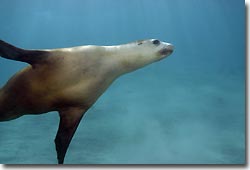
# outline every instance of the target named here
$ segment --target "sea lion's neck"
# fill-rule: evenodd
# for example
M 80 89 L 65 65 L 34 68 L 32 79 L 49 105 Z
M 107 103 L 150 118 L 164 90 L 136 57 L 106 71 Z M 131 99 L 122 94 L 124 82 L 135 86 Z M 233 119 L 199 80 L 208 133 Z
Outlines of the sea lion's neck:
M 108 46 L 102 46 L 105 47 L 107 58 L 110 57 L 112 61 L 112 64 L 117 67 L 117 73 L 118 71 L 120 75 L 126 74 L 126 73 L 134 71 L 144 66 L 144 64 L 141 65 L 140 61 L 140 51 L 136 49 L 130 44 L 124 44 L 126 45 Z

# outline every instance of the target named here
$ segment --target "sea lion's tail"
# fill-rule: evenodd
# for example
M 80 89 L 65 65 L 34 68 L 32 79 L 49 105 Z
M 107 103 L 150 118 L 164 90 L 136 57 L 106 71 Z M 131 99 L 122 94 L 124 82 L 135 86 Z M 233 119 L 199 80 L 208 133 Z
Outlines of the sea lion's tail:
M 0 40 L 0 56 L 7 59 L 19 61 L 28 63 L 32 65 L 33 64 L 37 63 L 42 60 L 46 58 L 47 57 L 49 52 L 48 51 L 40 50 L 27 50 L 16 47 L 4 41 Z

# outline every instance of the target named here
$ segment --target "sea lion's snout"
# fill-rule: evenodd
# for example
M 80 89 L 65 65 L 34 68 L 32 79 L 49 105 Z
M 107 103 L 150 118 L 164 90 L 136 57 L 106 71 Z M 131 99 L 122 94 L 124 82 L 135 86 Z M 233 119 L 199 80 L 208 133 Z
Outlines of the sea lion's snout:
M 174 49 L 174 46 L 172 44 L 168 43 L 166 49 L 167 47 L 167 50 L 170 56 L 171 53 L 173 53 Z
M 165 46 L 159 51 L 160 55 L 165 56 L 167 56 L 173 53 L 174 49 L 174 46 L 172 44 L 168 43 L 164 43 Z

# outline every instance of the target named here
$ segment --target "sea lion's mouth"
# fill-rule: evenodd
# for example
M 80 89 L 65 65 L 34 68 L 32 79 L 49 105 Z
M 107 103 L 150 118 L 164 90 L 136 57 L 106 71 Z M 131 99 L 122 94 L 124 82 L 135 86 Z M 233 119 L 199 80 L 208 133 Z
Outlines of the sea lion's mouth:
M 167 57 L 168 56 L 173 53 L 174 49 L 174 46 L 172 44 L 168 43 L 164 43 L 163 49 L 162 47 L 158 52 L 158 56 L 159 56 L 158 60 L 160 60 Z
M 158 52 L 160 53 L 160 54 L 164 56 L 169 55 L 172 53 L 173 53 L 173 49 L 171 48 L 164 48 Z
M 167 56 L 173 53 L 174 49 L 174 46 L 172 44 L 168 43 L 166 43 L 166 46 L 159 51 L 159 54 L 163 56 Z
M 158 52 L 162 55 L 168 55 L 173 54 L 171 53 L 175 50 L 172 49 L 164 48 L 162 49 Z

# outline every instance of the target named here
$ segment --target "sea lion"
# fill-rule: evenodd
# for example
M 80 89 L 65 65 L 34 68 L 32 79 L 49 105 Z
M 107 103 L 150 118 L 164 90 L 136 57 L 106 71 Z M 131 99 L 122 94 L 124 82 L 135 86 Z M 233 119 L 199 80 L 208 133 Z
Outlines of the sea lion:
M 57 49 L 39 50 L 27 50 L 19 48 L 0 40 L 0 56 L 9 59 L 29 63 L 30 65 L 17 73 L 0 89 L 0 121 L 7 121 L 18 118 L 23 115 L 32 114 L 40 114 L 58 110 L 60 118 L 58 131 L 54 141 L 56 147 L 58 163 L 63 164 L 65 155 L 68 147 L 80 121 L 84 114 L 95 102 L 111 84 L 115 79 L 124 74 L 133 71 L 151 63 L 158 61 L 170 55 L 173 51 L 173 45 L 153 39 L 141 40 L 126 44 L 113 46 L 99 46 L 91 45 Z

